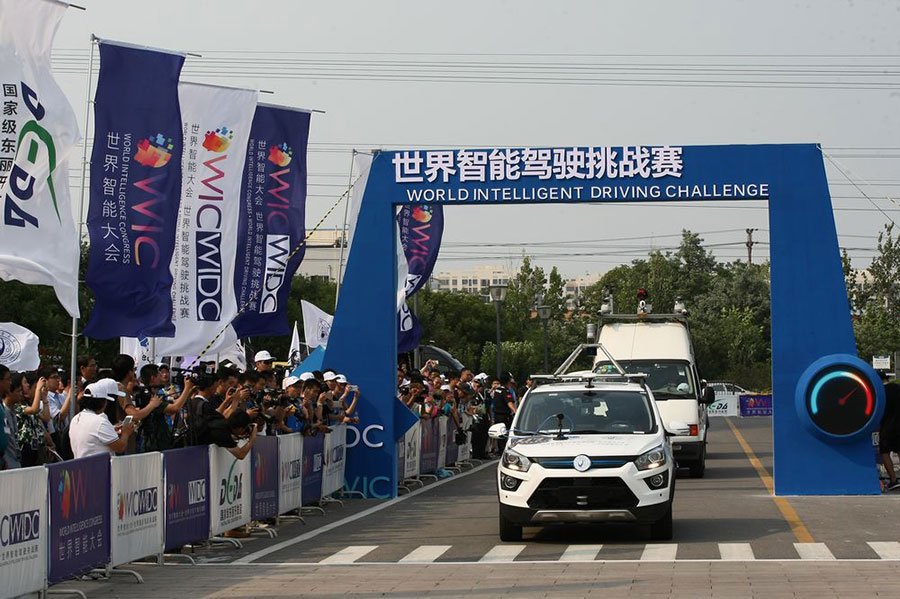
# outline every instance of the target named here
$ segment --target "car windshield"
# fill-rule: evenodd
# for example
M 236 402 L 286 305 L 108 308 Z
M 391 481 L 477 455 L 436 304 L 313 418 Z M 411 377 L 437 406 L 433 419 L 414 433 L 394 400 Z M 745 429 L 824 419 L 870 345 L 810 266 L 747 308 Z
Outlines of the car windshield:
M 638 360 L 618 360 L 618 362 L 627 373 L 643 373 L 647 375 L 646 383 L 653 392 L 654 398 L 658 400 L 675 399 L 692 399 L 697 397 L 688 364 L 682 361 Z M 594 367 L 594 372 L 604 374 L 617 372 L 610 362 L 600 362 Z
M 567 432 L 589 434 L 595 433 L 618 434 L 649 433 L 655 431 L 655 422 L 647 394 L 642 391 L 603 391 L 586 389 L 574 391 L 546 391 L 529 394 L 520 408 L 515 426 L 516 432 L 556 432 L 559 428 L 559 414 L 563 414 L 563 430 Z

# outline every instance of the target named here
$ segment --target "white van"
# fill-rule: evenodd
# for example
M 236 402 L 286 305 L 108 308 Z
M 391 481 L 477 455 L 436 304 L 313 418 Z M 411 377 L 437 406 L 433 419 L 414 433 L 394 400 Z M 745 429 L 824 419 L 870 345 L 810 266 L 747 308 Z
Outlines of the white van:
M 598 341 L 610 353 L 627 373 L 647 373 L 646 385 L 651 389 L 664 424 L 680 422 L 688 425 L 690 434 L 671 438 L 672 451 L 679 466 L 689 468 L 691 477 L 703 477 L 705 467 L 708 417 L 706 403 L 701 399 L 700 386 L 688 323 L 685 316 L 677 314 L 661 315 L 642 314 L 638 315 L 611 315 L 602 317 Z M 595 373 L 615 372 L 613 366 L 603 352 L 598 351 L 593 367 Z

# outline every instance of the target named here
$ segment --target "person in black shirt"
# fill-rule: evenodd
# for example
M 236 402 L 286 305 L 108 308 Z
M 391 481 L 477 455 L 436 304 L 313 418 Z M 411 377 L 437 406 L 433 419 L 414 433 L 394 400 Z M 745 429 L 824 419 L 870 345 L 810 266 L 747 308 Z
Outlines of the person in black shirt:
M 213 444 L 226 449 L 237 459 L 243 459 L 249 454 L 256 439 L 257 431 L 257 425 L 251 421 L 250 417 L 244 410 L 236 410 L 227 419 L 217 413 L 209 419 L 200 436 L 201 443 L 208 444 Z M 249 439 L 246 444 L 238 447 L 238 441 L 242 439 Z
M 894 465 L 891 456 L 892 452 L 900 453 L 900 385 L 888 381 L 885 373 L 880 373 L 885 383 L 885 407 L 879 431 L 879 450 L 882 456 L 882 462 L 887 472 L 889 479 L 886 489 L 890 491 L 900 489 L 900 482 L 894 469 Z

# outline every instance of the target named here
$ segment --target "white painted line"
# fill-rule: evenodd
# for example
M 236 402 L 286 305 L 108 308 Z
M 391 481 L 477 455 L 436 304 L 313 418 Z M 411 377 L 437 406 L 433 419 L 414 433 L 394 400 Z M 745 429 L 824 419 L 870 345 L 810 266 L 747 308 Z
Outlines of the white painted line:
M 414 550 L 404 557 L 399 560 L 399 563 L 428 563 L 433 562 L 452 547 L 448 545 L 423 545 Z
M 718 543 L 721 559 L 725 561 L 750 561 L 755 560 L 755 556 L 749 543 Z
M 836 559 L 825 543 L 799 543 L 795 542 L 794 546 L 801 559 L 808 560 L 834 560 Z
M 678 544 L 647 544 L 645 547 L 640 560 L 643 561 L 672 561 L 676 559 L 677 550 Z
M 357 560 L 376 549 L 379 546 L 349 546 L 320 561 L 319 564 L 348 564 L 353 563 Z
M 602 548 L 602 545 L 569 545 L 568 547 L 559 559 L 559 561 L 566 562 L 594 561 Z
M 273 545 L 230 562 L 236 564 L 244 564 L 253 562 L 261 558 L 297 544 L 311 539 L 347 524 L 396 505 L 401 502 L 450 482 L 463 478 L 488 467 L 496 467 L 496 459 L 466 472 L 433 483 L 404 495 L 385 502 L 351 516 L 323 526 L 309 532 Z
M 878 554 L 881 559 L 890 559 L 895 560 L 900 559 L 900 542 L 868 542 L 867 544 Z
M 478 561 L 481 563 L 493 563 L 512 562 L 516 556 L 524 550 L 526 546 L 524 545 L 498 545 L 493 548 Z

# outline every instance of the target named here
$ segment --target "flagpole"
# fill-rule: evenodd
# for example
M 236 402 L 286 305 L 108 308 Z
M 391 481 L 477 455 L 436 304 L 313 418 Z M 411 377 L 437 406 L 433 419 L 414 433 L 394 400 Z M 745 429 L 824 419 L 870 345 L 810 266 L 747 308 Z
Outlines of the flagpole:
M 357 152 L 354 147 L 351 154 L 350 173 L 348 179 L 348 188 L 345 201 L 345 209 L 341 239 L 341 246 L 339 266 L 337 275 L 335 305 L 334 310 L 336 313 L 339 296 L 343 275 L 345 245 L 347 245 L 347 233 L 349 206 L 351 202 L 351 198 L 353 170 L 355 159 Z
M 78 234 L 77 238 L 78 244 L 78 255 L 79 267 L 76 273 L 76 303 L 78 300 L 80 281 L 80 270 L 82 238 L 84 222 L 85 185 L 87 177 L 86 173 L 88 164 L 87 153 L 88 135 L 91 105 L 91 98 L 92 76 L 95 47 L 98 39 L 91 33 L 88 78 L 86 96 L 85 123 L 85 133 L 83 143 L 83 148 L 80 196 L 78 218 Z M 75 382 L 77 359 L 78 320 L 76 316 L 72 321 L 70 369 L 70 381 Z

